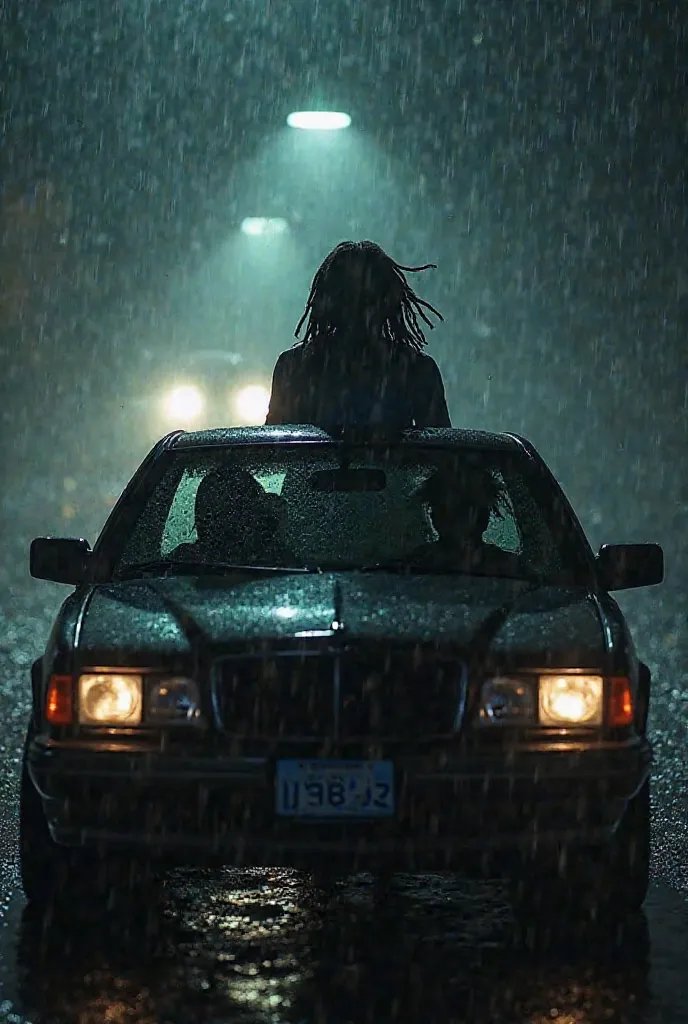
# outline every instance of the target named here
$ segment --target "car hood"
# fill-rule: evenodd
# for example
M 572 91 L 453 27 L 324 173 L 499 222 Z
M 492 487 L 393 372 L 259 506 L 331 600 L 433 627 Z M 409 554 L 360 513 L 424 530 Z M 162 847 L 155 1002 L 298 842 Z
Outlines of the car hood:
M 165 662 L 190 655 L 196 645 L 218 648 L 256 639 L 274 640 L 303 637 L 331 629 L 337 619 L 346 638 L 433 643 L 465 649 L 479 634 L 493 653 L 511 662 L 599 669 L 605 653 L 602 621 L 596 600 L 582 588 L 539 586 L 516 581 L 468 577 L 350 573 L 261 575 L 240 573 L 226 576 L 177 577 L 119 582 L 95 586 L 86 598 L 77 633 L 77 657 L 81 665 Z

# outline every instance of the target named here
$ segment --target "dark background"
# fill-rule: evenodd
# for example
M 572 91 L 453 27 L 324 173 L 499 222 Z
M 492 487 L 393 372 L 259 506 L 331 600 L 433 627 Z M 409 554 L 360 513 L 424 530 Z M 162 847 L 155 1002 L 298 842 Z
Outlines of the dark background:
M 412 0 L 362 3 L 350 0 L 0 0 L 0 967 L 0 1018 L 38 1022 L 195 1021 L 487 1021 L 684 1022 L 688 911 L 688 724 L 686 534 L 688 506 L 688 241 L 685 167 L 688 129 L 688 20 L 681 0 Z M 38 533 L 94 535 L 111 499 L 143 456 L 161 387 L 191 351 L 217 348 L 242 354 L 249 372 L 268 381 L 276 354 L 290 343 L 316 266 L 340 239 L 368 237 L 380 242 L 402 264 L 439 264 L 412 284 L 446 316 L 428 341 L 443 370 L 454 424 L 524 432 L 536 443 L 574 501 L 592 541 L 659 540 L 667 552 L 667 584 L 622 597 L 639 651 L 653 673 L 653 877 L 643 934 L 613 937 L 612 950 L 592 940 L 539 952 L 514 942 L 506 908 L 489 892 L 454 879 L 402 879 L 401 898 L 380 916 L 357 881 L 332 906 L 287 872 L 201 874 L 175 882 L 146 943 L 105 919 L 88 929 L 32 928 L 16 872 L 17 778 L 30 705 L 29 666 L 41 651 L 65 588 L 28 579 L 27 544 Z M 284 127 L 290 110 L 316 106 L 350 112 L 352 128 L 325 139 Z M 283 240 L 247 239 L 238 228 L 245 216 L 286 217 L 291 229 Z
M 685 158 L 688 126 L 686 21 L 677 3 L 439 0 L 383 5 L 311 0 L 288 5 L 218 0 L 120 0 L 116 3 L 12 0 L 0 6 L 2 225 L 1 363 L 2 457 L 7 481 L 68 469 L 82 491 L 108 460 L 123 479 L 143 454 L 126 442 L 126 400 L 135 391 L 145 394 L 152 371 L 173 365 L 180 351 L 212 341 L 249 353 L 268 377 L 277 351 L 289 344 L 313 272 L 326 252 L 344 237 L 373 237 L 403 263 L 436 261 L 440 268 L 414 284 L 447 318 L 429 339 L 443 370 L 455 424 L 522 431 L 540 447 L 577 506 L 593 539 L 657 539 L 667 544 L 670 579 L 681 563 L 688 497 L 686 463 L 688 377 Z M 239 251 L 217 263 L 243 216 L 263 213 L 288 217 L 298 258 L 248 266 Z M 318 102 L 353 115 L 348 138 L 316 153 L 310 140 L 283 127 L 287 112 Z M 348 173 L 343 177 L 339 144 L 347 147 Z M 188 304 L 180 317 L 179 290 Z

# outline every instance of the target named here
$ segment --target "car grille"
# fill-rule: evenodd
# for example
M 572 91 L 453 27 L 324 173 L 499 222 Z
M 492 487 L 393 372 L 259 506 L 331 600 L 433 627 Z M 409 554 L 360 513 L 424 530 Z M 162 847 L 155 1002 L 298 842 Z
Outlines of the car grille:
M 412 650 L 387 653 L 347 650 L 340 653 L 310 655 L 281 652 L 261 656 L 227 657 L 216 664 L 214 676 L 215 705 L 220 725 L 227 734 L 244 737 L 356 739 L 360 738 L 407 739 L 450 734 L 460 721 L 465 685 L 463 663 Z
M 436 658 L 396 652 L 382 657 L 354 653 L 342 658 L 342 666 L 340 726 L 342 737 L 364 737 L 407 738 L 450 733 L 454 729 L 461 700 L 461 665 L 439 662 Z
M 291 737 L 311 738 L 332 735 L 335 722 L 334 694 L 332 684 L 334 660 L 326 657 L 279 655 L 275 656 L 236 658 L 223 660 L 216 689 L 218 706 L 223 729 L 231 734 L 249 737 Z

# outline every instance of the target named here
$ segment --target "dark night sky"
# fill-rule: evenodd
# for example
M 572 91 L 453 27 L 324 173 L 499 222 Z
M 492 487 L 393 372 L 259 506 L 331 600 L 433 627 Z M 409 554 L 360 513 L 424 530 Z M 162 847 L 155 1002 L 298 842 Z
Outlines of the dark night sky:
M 3 279 L 20 271 L 31 284 L 21 315 L 4 313 L 3 390 L 10 445 L 8 468 L 16 468 L 16 452 L 39 468 L 38 433 L 47 430 L 73 444 L 79 416 L 93 418 L 103 395 L 121 388 L 139 357 L 141 327 L 157 319 L 178 276 L 202 264 L 244 216 L 247 172 L 293 108 L 320 101 L 351 112 L 356 130 L 377 161 L 375 186 L 362 178 L 356 196 L 312 221 L 306 190 L 284 185 L 263 166 L 261 194 L 269 203 L 287 202 L 300 224 L 298 243 L 310 272 L 343 234 L 387 238 L 401 262 L 436 260 L 440 268 L 422 292 L 440 307 L 448 322 L 430 339 L 444 371 L 455 422 L 522 430 L 540 446 L 574 498 L 615 525 L 646 533 L 654 524 L 671 530 L 686 519 L 686 308 L 688 285 L 684 155 L 688 128 L 686 31 L 678 3 L 479 0 L 368 5 L 342 0 L 309 0 L 291 5 L 215 0 L 121 0 L 117 3 L 12 1 L 0 9 L 2 84 Z M 54 190 L 20 245 L 8 208 L 19 194 L 43 180 Z M 291 338 L 294 306 L 271 321 L 260 353 L 266 367 Z M 632 495 L 630 521 L 621 514 L 612 484 Z M 172 359 L 163 332 L 155 343 L 159 360 Z M 247 301 L 260 306 L 260 279 Z

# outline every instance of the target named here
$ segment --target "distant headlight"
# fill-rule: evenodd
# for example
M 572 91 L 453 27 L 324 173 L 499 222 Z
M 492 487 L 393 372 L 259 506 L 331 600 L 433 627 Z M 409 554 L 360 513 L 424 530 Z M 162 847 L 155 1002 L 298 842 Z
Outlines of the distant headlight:
M 99 673 L 101 674 L 82 674 L 79 679 L 79 723 L 86 725 L 113 726 L 136 726 L 140 724 L 142 715 L 142 676 L 133 674 Z
M 197 684 L 191 679 L 184 677 L 171 677 L 152 679 L 148 682 L 146 708 L 146 723 L 153 725 L 168 725 L 173 724 L 186 725 L 202 724 L 199 692 Z
M 535 679 L 508 677 L 494 677 L 482 685 L 478 722 L 482 726 L 517 724 L 534 724 L 536 717 Z
M 233 403 L 236 417 L 240 425 L 260 425 L 264 423 L 268 412 L 270 397 L 270 391 L 262 385 L 250 385 L 244 387 L 234 394 Z
M 603 716 L 603 680 L 601 676 L 565 675 L 544 675 L 539 677 L 539 717 L 542 725 L 554 726 L 601 725 Z
M 180 427 L 191 424 L 199 418 L 204 409 L 204 399 L 200 390 L 192 385 L 185 385 L 173 389 L 166 394 L 164 398 L 163 408 L 165 417 L 172 425 Z

